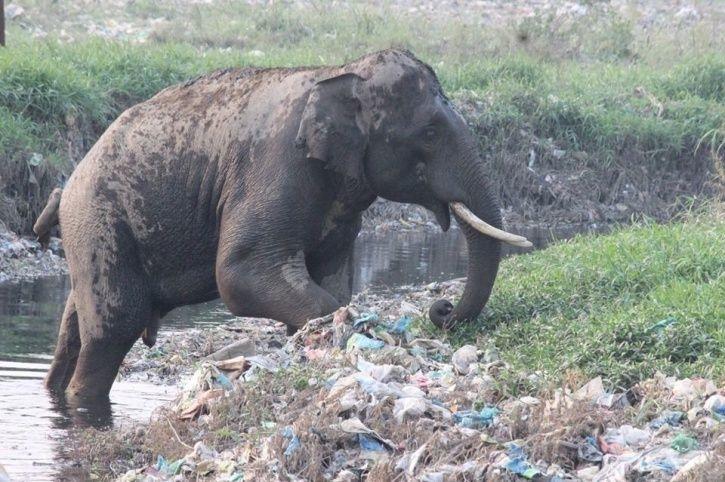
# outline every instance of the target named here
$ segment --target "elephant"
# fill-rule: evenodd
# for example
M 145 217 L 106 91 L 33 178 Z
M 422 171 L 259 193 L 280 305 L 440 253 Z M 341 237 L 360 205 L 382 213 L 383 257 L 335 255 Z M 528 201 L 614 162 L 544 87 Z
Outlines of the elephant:
M 58 217 L 70 273 L 71 288 L 62 317 L 55 353 L 45 384 L 51 391 L 79 399 L 107 397 L 124 357 L 139 337 L 152 347 L 161 318 L 176 307 L 220 298 L 233 315 L 274 319 L 286 323 L 289 332 L 350 302 L 352 246 L 361 228 L 362 213 L 378 196 L 397 202 L 414 203 L 430 210 L 443 230 L 449 229 L 452 211 L 468 241 L 469 261 L 466 287 L 455 308 L 449 301 L 437 302 L 430 311 L 432 321 L 446 327 L 477 317 L 489 298 L 500 262 L 500 241 L 526 246 L 526 239 L 501 230 L 500 209 L 470 129 L 443 92 L 434 70 L 408 51 L 391 49 L 373 53 L 341 66 L 306 68 L 228 68 L 165 89 L 150 99 L 126 110 L 114 121 L 76 167 L 60 196 Z M 53 219 L 53 198 L 43 219 Z

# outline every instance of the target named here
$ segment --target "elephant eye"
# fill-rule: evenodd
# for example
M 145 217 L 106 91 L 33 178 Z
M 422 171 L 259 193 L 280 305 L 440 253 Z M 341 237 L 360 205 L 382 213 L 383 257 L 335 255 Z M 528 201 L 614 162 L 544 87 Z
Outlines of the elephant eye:
M 424 131 L 424 137 L 426 141 L 431 141 L 435 139 L 437 134 L 436 129 L 433 127 L 427 127 Z

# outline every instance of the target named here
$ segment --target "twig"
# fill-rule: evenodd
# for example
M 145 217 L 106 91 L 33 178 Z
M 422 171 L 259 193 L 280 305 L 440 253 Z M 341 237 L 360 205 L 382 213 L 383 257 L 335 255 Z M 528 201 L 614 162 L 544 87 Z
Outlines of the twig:
M 179 443 L 189 449 L 193 449 L 193 447 L 189 445 L 182 441 L 180 437 L 170 421 L 168 417 L 166 417 L 167 422 L 174 435 Z
M 287 341 L 286 346 L 293 347 L 297 343 L 303 338 L 307 336 L 312 332 L 318 329 L 323 326 L 332 322 L 334 318 L 334 313 L 332 313 L 322 317 L 313 319 L 309 321 L 300 329 Z

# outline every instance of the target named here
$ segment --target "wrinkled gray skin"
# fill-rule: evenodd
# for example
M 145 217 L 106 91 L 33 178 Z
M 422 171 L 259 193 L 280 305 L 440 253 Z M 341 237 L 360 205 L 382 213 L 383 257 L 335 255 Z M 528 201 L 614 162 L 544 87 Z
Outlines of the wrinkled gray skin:
M 166 90 L 125 112 L 112 124 L 74 171 L 60 201 L 60 224 L 71 275 L 72 289 L 63 315 L 55 357 L 45 383 L 53 390 L 78 398 L 107 396 L 125 354 L 140 336 L 152 346 L 160 319 L 171 309 L 220 297 L 234 315 L 273 318 L 295 328 L 350 301 L 351 292 L 351 252 L 361 224 L 361 214 L 378 195 L 394 201 L 420 204 L 433 212 L 444 231 L 450 226 L 449 202 L 462 201 L 481 219 L 500 228 L 500 214 L 472 136 L 465 123 L 445 97 L 432 70 L 409 53 L 391 50 L 371 54 L 345 66 L 307 69 L 232 69 L 219 71 Z M 440 304 L 430 313 L 435 323 L 447 325 L 477 316 L 489 297 L 499 264 L 499 243 L 463 225 L 470 254 L 467 288 L 454 310 Z

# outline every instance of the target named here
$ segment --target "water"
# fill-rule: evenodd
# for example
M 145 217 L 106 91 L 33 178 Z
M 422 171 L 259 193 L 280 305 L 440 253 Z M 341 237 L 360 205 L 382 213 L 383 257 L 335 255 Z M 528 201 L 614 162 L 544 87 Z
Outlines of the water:
M 58 277 L 14 284 L 0 284 L 0 435 L 0 462 L 15 480 L 51 480 L 57 476 L 57 470 L 68 458 L 66 451 L 72 438 L 70 431 L 73 427 L 91 425 L 97 426 L 122 421 L 147 421 L 153 410 L 175 396 L 173 387 L 137 382 L 116 382 L 110 394 L 111 405 L 87 412 L 70 409 L 48 395 L 42 385 L 42 380 L 51 360 L 59 321 L 70 285 L 66 277 Z M 446 233 L 395 232 L 361 235 L 356 244 L 355 257 L 356 268 L 354 290 L 426 283 L 465 275 L 467 263 L 465 239 L 457 229 Z M 175 309 L 162 322 L 161 330 L 180 330 L 225 322 L 230 317 L 219 301 Z M 537 246 L 545 246 L 551 239 L 569 237 L 583 229 L 573 227 L 555 232 L 544 230 L 516 231 L 525 235 Z M 522 250 L 513 247 L 508 254 Z

